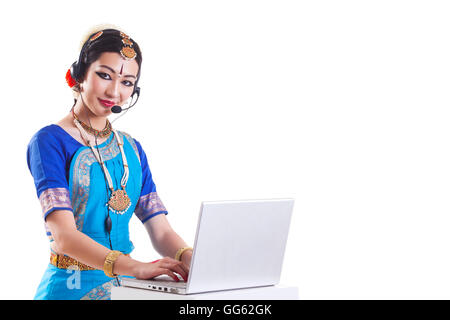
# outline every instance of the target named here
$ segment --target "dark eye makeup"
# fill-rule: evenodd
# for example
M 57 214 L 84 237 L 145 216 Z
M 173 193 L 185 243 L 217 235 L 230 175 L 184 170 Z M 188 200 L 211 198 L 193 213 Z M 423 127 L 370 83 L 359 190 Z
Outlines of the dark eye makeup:
M 96 72 L 97 75 L 102 78 L 108 80 L 112 78 L 106 73 L 100 72 Z
M 96 72 L 97 75 L 101 78 L 107 80 L 111 80 L 111 78 L 109 74 L 102 72 Z M 131 87 L 135 84 L 130 81 L 126 80 L 122 82 L 125 86 Z

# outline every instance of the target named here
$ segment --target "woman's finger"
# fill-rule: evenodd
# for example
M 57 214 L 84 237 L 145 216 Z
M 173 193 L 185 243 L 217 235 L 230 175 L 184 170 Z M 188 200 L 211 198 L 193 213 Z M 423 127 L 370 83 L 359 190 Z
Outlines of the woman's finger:
M 181 261 L 173 260 L 167 260 L 165 261 L 161 261 L 160 265 L 158 265 L 162 268 L 165 268 L 177 273 L 181 275 L 182 278 L 186 281 L 187 281 L 187 278 L 188 274 L 184 268 L 183 270 L 183 263 L 179 262 Z
M 185 280 L 183 281 L 187 282 L 187 278 L 188 274 L 187 273 L 182 267 L 182 265 L 176 265 L 172 270 L 176 272 L 181 275 L 181 277 Z
M 189 273 L 189 266 L 183 263 L 182 262 L 181 266 L 186 273 Z
M 163 274 L 165 274 L 171 277 L 174 281 L 178 282 L 180 281 L 179 279 L 171 270 L 162 268 L 160 272 L 161 272 L 160 275 Z

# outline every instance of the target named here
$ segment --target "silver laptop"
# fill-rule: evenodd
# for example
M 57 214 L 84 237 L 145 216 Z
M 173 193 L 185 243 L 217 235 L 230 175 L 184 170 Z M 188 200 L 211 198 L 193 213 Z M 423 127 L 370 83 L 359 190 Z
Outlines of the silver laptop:
M 187 282 L 177 282 L 168 276 L 161 276 L 148 280 L 139 280 L 131 278 L 122 278 L 122 286 L 140 288 L 178 294 L 189 294 L 254 287 L 269 286 L 278 284 L 280 279 L 284 254 L 295 199 L 268 199 L 266 200 L 216 201 L 202 202 L 198 222 L 190 270 Z

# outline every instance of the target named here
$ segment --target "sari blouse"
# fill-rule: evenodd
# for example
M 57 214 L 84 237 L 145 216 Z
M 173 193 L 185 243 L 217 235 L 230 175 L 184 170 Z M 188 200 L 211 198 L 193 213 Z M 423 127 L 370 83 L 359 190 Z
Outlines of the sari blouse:
M 128 254 L 135 248 L 129 238 L 128 223 L 134 213 L 139 220 L 144 223 L 156 215 L 168 213 L 157 193 L 155 184 L 148 164 L 147 157 L 140 143 L 125 132 L 117 131 L 123 141 L 123 147 L 129 167 L 129 178 L 125 189 L 131 201 L 131 205 L 124 214 L 109 213 L 106 204 L 109 199 L 110 194 L 102 168 L 89 147 L 82 144 L 76 140 L 60 126 L 52 124 L 41 129 L 34 135 L 29 143 L 27 151 L 27 159 L 28 167 L 33 177 L 38 199 L 40 201 L 46 233 L 50 241 L 54 241 L 50 230 L 45 222 L 47 217 L 55 210 L 68 210 L 73 214 L 78 232 L 82 232 L 106 247 Z M 114 190 L 120 189 L 120 183 L 124 170 L 123 162 L 119 147 L 112 132 L 108 139 L 97 147 L 112 179 Z M 111 287 L 111 281 L 103 275 L 101 270 L 83 271 L 83 273 L 98 273 L 98 283 L 91 281 L 88 287 L 74 295 L 74 291 L 66 291 L 63 287 L 52 290 L 53 296 L 49 293 L 49 288 L 45 292 L 38 292 L 36 297 L 48 298 L 56 298 L 55 293 L 64 298 L 79 298 L 91 294 L 91 298 L 98 298 L 98 293 L 92 297 L 92 292 L 99 292 L 99 287 Z M 50 275 L 48 269 L 42 280 L 47 279 L 47 284 L 41 283 L 41 287 L 47 286 L 54 281 L 58 272 L 53 265 L 49 265 Z M 104 224 L 108 214 L 112 221 L 112 228 L 109 237 Z M 106 293 L 102 297 L 108 298 L 110 293 L 100 288 L 100 292 Z

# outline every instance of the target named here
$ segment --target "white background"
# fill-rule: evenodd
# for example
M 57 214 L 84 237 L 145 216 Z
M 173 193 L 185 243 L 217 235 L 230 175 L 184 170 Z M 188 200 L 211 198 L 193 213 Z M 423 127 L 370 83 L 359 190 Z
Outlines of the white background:
M 296 199 L 281 281 L 285 285 L 298 286 L 300 299 L 450 299 L 449 224 L 450 194 L 449 109 L 450 6 L 447 1 L 233 1 L 3 1 L 0 8 L 1 46 L 1 156 L 0 299 L 32 299 L 49 258 L 49 247 L 33 182 L 26 164 L 26 147 L 32 135 L 43 126 L 56 122 L 69 112 L 73 98 L 64 78 L 67 68 L 77 59 L 79 42 L 87 29 L 98 23 L 112 23 L 120 26 L 140 44 L 144 58 L 140 83 L 142 94 L 137 106 L 115 123 L 116 128 L 126 131 L 141 142 L 147 153 L 159 194 L 170 212 L 168 217 L 174 229 L 189 243 L 193 243 L 200 204 L 203 200 L 249 199 L 291 197 Z M 133 217 L 130 225 L 137 260 L 148 261 L 158 258 L 140 221 Z

